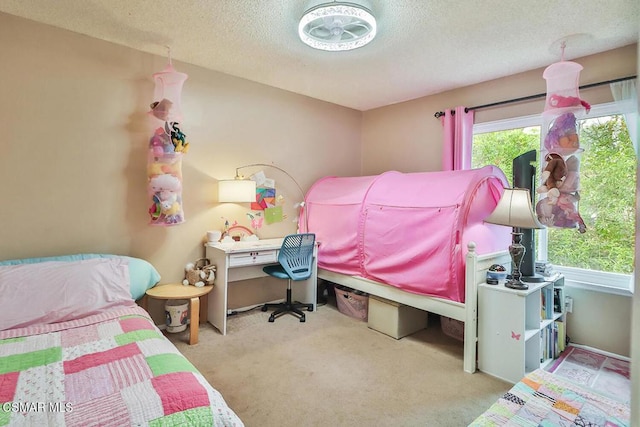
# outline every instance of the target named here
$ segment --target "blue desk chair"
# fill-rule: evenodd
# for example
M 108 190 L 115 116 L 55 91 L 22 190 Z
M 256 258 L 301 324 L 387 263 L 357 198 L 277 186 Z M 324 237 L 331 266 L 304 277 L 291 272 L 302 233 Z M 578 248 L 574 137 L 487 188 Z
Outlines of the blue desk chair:
M 283 314 L 290 313 L 298 316 L 301 322 L 305 322 L 305 314 L 299 309 L 307 307 L 307 311 L 313 311 L 313 304 L 297 303 L 292 302 L 291 295 L 291 281 L 307 280 L 312 275 L 313 255 L 315 240 L 315 234 L 311 233 L 305 233 L 301 234 L 293 234 L 285 237 L 278 255 L 278 265 L 270 265 L 263 267 L 263 271 L 269 275 L 275 277 L 288 280 L 288 284 L 286 297 L 286 301 L 282 303 L 268 303 L 262 306 L 261 310 L 265 312 L 270 308 L 276 308 L 269 318 L 269 322 L 274 322 L 276 318 Z

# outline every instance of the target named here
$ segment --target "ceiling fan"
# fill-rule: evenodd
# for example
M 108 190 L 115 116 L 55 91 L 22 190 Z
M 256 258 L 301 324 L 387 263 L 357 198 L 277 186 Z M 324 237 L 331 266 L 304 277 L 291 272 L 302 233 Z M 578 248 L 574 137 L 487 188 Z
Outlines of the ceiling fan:
M 302 41 L 313 48 L 332 51 L 350 50 L 366 45 L 375 37 L 377 29 L 375 18 L 369 10 L 355 3 L 335 2 L 321 4 L 306 11 L 299 24 L 299 34 Z

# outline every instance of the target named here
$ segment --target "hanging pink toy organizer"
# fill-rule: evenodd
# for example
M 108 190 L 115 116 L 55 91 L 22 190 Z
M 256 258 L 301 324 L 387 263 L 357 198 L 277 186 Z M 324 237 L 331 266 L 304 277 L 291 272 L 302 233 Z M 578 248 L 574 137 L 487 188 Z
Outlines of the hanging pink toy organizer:
M 542 136 L 543 140 L 541 154 L 542 182 L 536 191 L 544 197 L 536 204 L 536 212 L 540 222 L 549 227 L 570 228 L 578 228 L 580 232 L 586 232 L 586 227 L 578 211 L 580 182 L 579 178 L 580 154 L 583 150 L 579 142 L 579 131 L 576 115 L 584 110 L 588 113 L 591 106 L 579 97 L 579 75 L 583 67 L 577 63 L 564 60 L 546 67 L 543 76 L 547 82 L 547 92 L 543 118 Z
M 484 223 L 484 219 L 493 211 L 507 183 L 503 172 L 492 165 L 480 169 L 421 173 L 386 172 L 380 175 L 359 177 L 325 177 L 316 182 L 307 193 L 305 200 L 308 218 L 309 231 L 315 233 L 318 241 L 318 267 L 343 274 L 362 277 L 388 284 L 413 293 L 436 296 L 459 302 L 464 302 L 465 288 L 464 268 L 468 242 L 477 243 L 478 253 L 490 253 L 504 250 L 511 240 L 510 228 Z M 300 221 L 300 229 L 305 230 L 304 223 Z
M 176 72 L 170 62 L 164 70 L 153 75 L 155 83 L 154 101 L 149 112 L 149 118 L 153 131 L 149 142 L 147 168 L 150 224 L 164 226 L 176 225 L 185 221 L 182 197 L 182 157 L 189 147 L 185 136 L 181 129 L 182 116 L 181 107 L 181 93 L 184 81 L 188 78 L 187 74 Z

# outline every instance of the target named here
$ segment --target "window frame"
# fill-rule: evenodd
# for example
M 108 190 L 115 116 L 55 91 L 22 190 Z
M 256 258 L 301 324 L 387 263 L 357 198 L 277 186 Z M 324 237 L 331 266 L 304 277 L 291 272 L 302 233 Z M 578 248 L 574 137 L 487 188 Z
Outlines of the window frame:
M 624 274 L 585 269 L 574 267 L 566 267 L 554 265 L 555 269 L 564 275 L 566 283 L 572 286 L 604 293 L 628 296 L 632 296 L 634 291 L 634 274 Z M 543 119 L 541 114 L 536 114 L 474 124 L 473 129 L 473 135 L 535 126 L 542 127 Z M 592 106 L 589 115 L 583 112 L 575 114 L 578 120 L 593 117 L 624 114 L 615 102 L 610 102 Z M 548 234 L 546 228 L 537 232 L 536 254 L 538 259 L 543 260 L 547 259 Z M 537 151 L 540 152 L 541 146 Z

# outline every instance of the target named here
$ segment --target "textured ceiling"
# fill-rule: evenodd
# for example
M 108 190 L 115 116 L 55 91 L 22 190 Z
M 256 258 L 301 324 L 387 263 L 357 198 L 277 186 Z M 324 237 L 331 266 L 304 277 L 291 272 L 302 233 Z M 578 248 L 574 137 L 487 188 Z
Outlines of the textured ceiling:
M 323 0 L 1 0 L 0 11 L 154 54 L 165 56 L 170 45 L 173 60 L 182 61 L 359 110 L 366 110 L 546 66 L 560 59 L 560 41 L 567 40 L 565 56 L 567 60 L 608 50 L 638 42 L 640 0 L 351 0 L 369 8 L 378 19 L 378 36 L 367 46 L 349 52 L 325 52 L 312 49 L 297 39 L 297 23 L 304 11 Z

